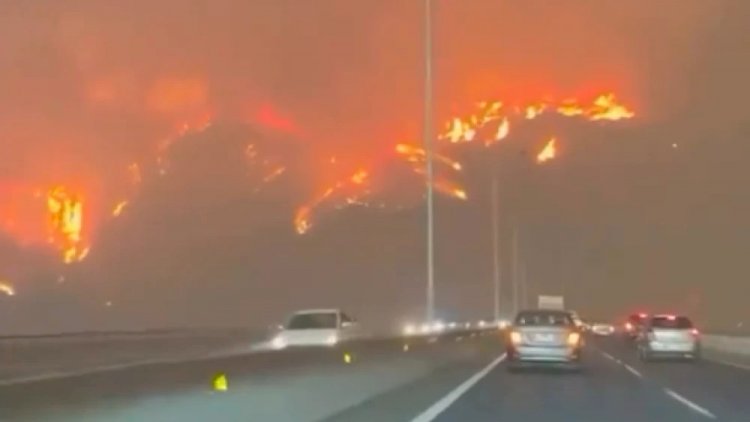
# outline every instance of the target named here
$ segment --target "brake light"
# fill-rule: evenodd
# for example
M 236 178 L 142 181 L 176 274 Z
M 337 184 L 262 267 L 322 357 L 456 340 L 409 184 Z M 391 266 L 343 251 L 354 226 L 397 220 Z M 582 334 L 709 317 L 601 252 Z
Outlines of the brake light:
M 580 333 L 576 332 L 573 332 L 568 335 L 567 341 L 568 345 L 573 346 L 579 345 L 578 344 L 580 340 Z
M 673 321 L 677 318 L 676 317 L 675 315 L 668 315 L 667 318 L 668 320 Z
M 522 341 L 522 337 L 520 333 L 515 331 L 512 331 L 510 334 L 510 339 L 512 344 L 517 345 L 521 343 Z
M 645 318 L 649 315 L 645 313 L 640 313 L 639 316 L 641 318 Z
M 694 328 L 691 330 L 691 334 L 696 337 L 700 335 L 700 333 L 698 329 Z
M 625 325 L 625 329 L 628 331 L 632 331 L 633 329 L 633 325 L 629 322 L 628 321 Z

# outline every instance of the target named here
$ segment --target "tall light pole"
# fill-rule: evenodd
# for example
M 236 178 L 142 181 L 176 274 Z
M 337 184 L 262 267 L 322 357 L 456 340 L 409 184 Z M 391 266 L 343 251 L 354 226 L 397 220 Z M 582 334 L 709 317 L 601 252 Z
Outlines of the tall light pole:
M 496 323 L 500 318 L 500 300 L 501 278 L 500 244 L 499 239 L 499 223 L 498 188 L 498 184 L 496 170 L 493 169 L 491 200 L 492 202 L 492 223 L 493 259 L 493 301 L 494 319 Z
M 426 315 L 427 322 L 433 322 L 435 315 L 434 266 L 434 262 L 433 197 L 433 145 L 432 120 L 433 107 L 432 88 L 432 21 L 431 0 L 425 0 L 424 11 L 424 58 L 425 62 L 424 87 L 424 113 L 423 132 L 426 169 L 426 203 L 427 223 L 426 230 L 427 234 L 426 241 L 427 258 Z
M 513 314 L 517 313 L 519 309 L 519 282 L 518 275 L 519 277 L 518 258 L 518 230 L 516 225 L 513 229 L 512 248 L 512 259 L 513 295 Z
M 520 293 L 521 298 L 520 300 L 521 308 L 524 309 L 528 307 L 528 295 L 527 272 L 527 268 L 526 261 L 522 258 L 520 261 Z

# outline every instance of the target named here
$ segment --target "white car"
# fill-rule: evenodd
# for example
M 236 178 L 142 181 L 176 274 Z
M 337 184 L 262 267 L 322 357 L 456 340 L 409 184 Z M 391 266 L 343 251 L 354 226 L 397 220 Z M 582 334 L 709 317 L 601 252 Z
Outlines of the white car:
M 644 361 L 649 361 L 659 357 L 672 358 L 682 358 L 697 361 L 701 356 L 701 348 L 700 333 L 689 318 L 685 316 L 668 314 L 670 315 L 655 315 L 648 319 L 638 335 L 637 340 L 639 356 Z
M 593 323 L 591 326 L 591 332 L 596 335 L 601 336 L 608 336 L 614 334 L 615 330 L 614 325 L 606 323 Z
M 341 310 L 335 309 L 311 309 L 294 313 L 271 341 L 271 348 L 278 350 L 298 346 L 314 346 L 333 347 L 340 343 L 352 340 L 360 336 L 360 331 L 358 323 Z

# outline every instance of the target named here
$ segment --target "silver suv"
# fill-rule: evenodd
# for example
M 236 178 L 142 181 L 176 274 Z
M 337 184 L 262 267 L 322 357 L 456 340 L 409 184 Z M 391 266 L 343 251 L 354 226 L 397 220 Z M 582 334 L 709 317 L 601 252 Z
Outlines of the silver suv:
M 639 357 L 646 362 L 658 357 L 671 358 L 683 358 L 693 360 L 698 360 L 701 354 L 700 345 L 700 334 L 690 319 L 684 316 L 670 315 L 654 315 L 648 319 L 642 328 L 637 339 Z
M 573 369 L 580 369 L 581 352 L 583 347 L 583 338 L 570 313 L 565 311 L 551 310 L 526 310 L 518 313 L 513 325 L 508 332 L 507 346 L 507 369 L 512 370 L 532 366 L 549 366 Z

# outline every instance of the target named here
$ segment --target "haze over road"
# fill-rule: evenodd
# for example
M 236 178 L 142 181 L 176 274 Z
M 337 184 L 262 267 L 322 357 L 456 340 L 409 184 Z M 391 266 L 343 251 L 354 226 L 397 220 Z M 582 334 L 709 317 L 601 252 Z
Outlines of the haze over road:
M 750 106 L 750 0 L 601 0 L 597 1 L 399 0 L 0 0 L 0 420 L 59 421 L 452 421 L 750 421 L 747 357 L 750 353 L 748 295 L 750 236 Z M 501 328 L 510 323 L 508 359 L 519 366 L 550 359 L 575 367 L 588 321 L 610 333 L 621 327 L 636 338 L 644 360 L 659 352 L 706 360 L 690 365 L 670 362 L 642 364 L 620 336 L 590 339 L 583 373 L 506 373 Z M 519 310 L 553 304 L 557 311 L 526 318 Z M 228 390 L 209 385 L 219 373 L 228 376 Z
M 642 364 L 636 359 L 632 348 L 619 337 L 589 340 L 583 373 L 536 370 L 508 374 L 503 365 L 503 344 L 495 330 L 477 336 L 467 333 L 447 334 L 436 341 L 392 339 L 345 346 L 337 350 L 298 350 L 241 356 L 189 363 L 152 365 L 71 378 L 0 387 L 0 406 L 5 420 L 106 421 L 245 421 L 249 420 L 353 422 L 495 421 L 616 421 L 629 422 L 746 421 L 750 411 L 746 395 L 750 388 L 750 370 L 710 361 L 693 364 L 670 362 Z M 217 371 L 227 374 L 229 387 L 227 392 L 211 391 L 210 380 Z M 341 360 L 346 351 L 355 357 L 349 365 Z

